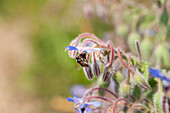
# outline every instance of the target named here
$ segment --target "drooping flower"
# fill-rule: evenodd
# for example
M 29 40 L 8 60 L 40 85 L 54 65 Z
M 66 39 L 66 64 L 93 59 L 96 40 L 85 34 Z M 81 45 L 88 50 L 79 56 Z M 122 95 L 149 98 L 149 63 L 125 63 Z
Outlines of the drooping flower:
M 74 109 L 78 111 L 78 113 L 82 113 L 87 112 L 87 113 L 91 112 L 92 109 L 90 107 L 92 106 L 96 108 L 100 106 L 101 104 L 101 102 L 91 102 L 85 101 L 85 103 L 83 103 L 83 98 L 77 97 L 75 93 L 74 94 L 74 98 L 71 98 L 67 97 L 67 100 L 70 102 L 74 102 L 75 104 Z
M 114 71 L 111 65 L 107 65 L 104 69 L 103 76 L 102 78 L 104 82 L 108 82 L 113 74 L 114 72 Z
M 87 78 L 90 80 L 94 79 L 93 78 L 92 70 L 90 65 L 86 66 L 88 67 L 83 67 L 83 69 Z

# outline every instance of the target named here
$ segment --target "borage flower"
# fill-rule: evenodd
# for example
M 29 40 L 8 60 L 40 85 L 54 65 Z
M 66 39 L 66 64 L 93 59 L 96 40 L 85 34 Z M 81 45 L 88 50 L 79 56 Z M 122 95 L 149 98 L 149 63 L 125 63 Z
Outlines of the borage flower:
M 77 97 L 75 93 L 74 94 L 74 98 L 71 98 L 67 97 L 67 100 L 70 102 L 74 102 L 75 104 L 74 109 L 78 111 L 78 113 L 83 113 L 87 112 L 88 113 L 92 111 L 92 107 L 95 108 L 99 107 L 101 104 L 101 102 L 87 102 L 86 100 L 84 104 L 83 102 L 83 98 Z
M 168 82 L 169 84 L 170 82 L 170 78 L 167 77 L 162 74 L 161 70 L 157 69 L 149 68 L 149 73 L 154 77 L 159 78 Z
M 65 51 L 69 50 L 70 51 L 76 50 L 77 51 L 80 53 L 83 52 L 91 53 L 92 52 L 101 52 L 99 51 L 104 50 L 104 48 L 100 48 L 86 47 L 80 47 L 72 46 L 68 46 L 64 48 L 67 49 Z

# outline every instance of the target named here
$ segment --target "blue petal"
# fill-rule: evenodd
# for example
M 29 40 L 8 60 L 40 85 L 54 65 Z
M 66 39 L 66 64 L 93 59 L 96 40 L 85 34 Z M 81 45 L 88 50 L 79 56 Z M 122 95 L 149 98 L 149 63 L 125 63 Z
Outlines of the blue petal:
M 149 73 L 154 77 L 159 78 L 163 80 L 165 80 L 170 83 L 170 79 L 166 77 L 163 75 L 162 76 L 161 70 L 150 68 L 149 69 Z
M 71 98 L 67 97 L 67 100 L 70 102 L 74 102 L 75 104 L 75 101 Z
M 86 110 L 86 111 L 90 113 L 90 112 L 93 110 L 87 107 Z
M 82 111 L 80 109 L 74 108 L 77 112 L 78 110 L 78 113 L 82 113 Z
M 64 48 L 67 49 L 71 51 L 73 50 L 77 50 L 78 52 L 78 49 L 74 46 L 69 46 Z
M 161 71 L 156 69 L 149 68 L 149 72 L 152 76 L 160 78 L 161 74 Z
M 83 108 L 84 107 L 87 107 L 88 105 L 89 104 L 84 104 Z
M 84 107 L 81 103 L 79 106 L 81 109 L 84 108 Z
M 85 48 L 84 47 L 83 52 L 85 52 L 89 53 L 99 51 L 103 50 L 103 48 L 89 48 L 91 49 L 87 48 L 89 49 Z
M 78 98 L 74 92 L 73 91 L 74 97 L 75 99 L 79 101 L 82 101 L 83 99 L 79 97 Z
M 103 103 L 99 102 L 92 102 L 91 104 L 96 107 L 98 107 Z

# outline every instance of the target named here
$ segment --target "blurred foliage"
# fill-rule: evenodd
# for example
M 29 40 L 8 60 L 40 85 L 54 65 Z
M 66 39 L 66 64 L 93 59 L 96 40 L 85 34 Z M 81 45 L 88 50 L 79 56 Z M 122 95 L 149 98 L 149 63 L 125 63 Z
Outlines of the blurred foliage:
M 70 59 L 67 52 L 64 52 L 64 47 L 68 46 L 72 39 L 82 32 L 87 32 L 82 30 L 81 26 L 80 26 L 78 21 L 83 18 L 81 13 L 83 11 L 78 11 L 74 14 L 73 8 L 77 9 L 82 10 L 82 4 L 78 4 L 76 8 L 73 0 L 56 0 L 0 0 L 0 17 L 6 21 L 10 21 L 17 18 L 19 22 L 22 19 L 28 19 L 31 25 L 31 32 L 29 38 L 30 43 L 30 47 L 32 50 L 33 58 L 29 66 L 24 70 L 20 79 L 23 86 L 31 91 L 37 95 L 48 101 L 52 97 L 56 95 L 68 96 L 70 92 L 70 87 L 78 83 L 89 85 L 92 81 L 88 81 L 84 75 L 82 70 L 77 72 L 76 67 L 76 63 L 74 59 Z M 120 19 L 115 19 L 116 16 L 119 17 L 119 15 L 114 14 L 114 19 L 107 21 L 101 21 L 101 19 L 96 17 L 90 20 L 84 19 L 89 22 L 92 31 L 90 32 L 94 31 L 97 36 L 102 37 L 106 33 L 113 31 L 116 35 L 123 33 L 124 38 L 127 42 L 127 36 L 125 37 L 129 32 L 120 31 L 119 33 L 115 33 L 116 29 L 120 26 L 125 26 L 125 30 L 130 26 L 134 27 L 135 26 L 129 24 L 135 23 L 137 28 L 140 23 L 141 33 L 149 26 L 149 23 L 153 22 L 153 25 L 155 19 L 153 15 L 149 15 L 153 12 L 145 10 L 144 11 L 137 7 L 130 5 L 128 7 L 128 11 L 119 13 L 124 15 L 123 20 L 124 18 L 123 24 L 118 22 L 117 24 L 113 22 Z M 166 36 L 168 38 L 163 40 L 166 42 L 170 36 L 170 25 L 168 22 L 169 16 L 167 12 L 165 12 L 161 14 L 159 20 L 167 29 Z M 153 39 L 149 39 L 147 35 L 144 35 L 143 39 L 146 38 L 155 43 L 160 42 L 159 38 L 162 34 L 160 32 L 158 36 L 157 34 L 154 42 Z M 153 49 L 150 46 L 154 47 L 149 43 L 145 49 Z M 148 57 L 144 55 L 148 60 L 151 53 L 147 52 Z M 131 28 L 134 33 L 138 30 Z M 137 19 L 140 15 L 141 19 Z M 84 24 L 84 21 L 80 23 L 80 24 Z M 152 28 L 148 31 L 151 32 Z M 113 40 L 117 43 L 117 40 Z M 166 31 L 164 28 L 163 31 Z M 169 49 L 169 45 L 167 48 Z M 143 1 L 139 0 L 137 1 Z M 157 28 L 157 22 L 156 25 Z
M 68 53 L 64 52 L 65 48 L 64 47 L 68 46 L 70 41 L 80 33 L 79 29 L 75 21 L 73 23 L 73 17 L 70 17 L 70 20 L 65 23 L 64 20 L 67 16 L 64 16 L 70 11 L 69 7 L 75 3 L 71 0 L 69 1 L 65 0 L 61 1 L 39 0 L 33 1 L 35 0 L 0 0 L 0 13 L 1 17 L 8 21 L 12 20 L 19 17 L 26 17 L 31 23 L 30 45 L 32 49 L 33 53 L 33 59 L 28 67 L 23 73 L 20 80 L 24 87 L 45 98 L 49 98 L 56 95 L 68 96 L 70 92 L 70 87 L 75 84 L 79 83 L 84 84 L 89 84 L 89 83 L 85 76 L 78 76 L 82 75 L 83 71 L 76 71 L 76 64 L 75 60 L 70 60 L 68 57 Z M 56 6 L 62 5 L 59 7 L 52 7 L 49 10 L 48 7 L 52 4 L 56 4 Z M 20 21 L 20 18 L 17 20 Z M 57 13 L 53 12 L 53 10 Z

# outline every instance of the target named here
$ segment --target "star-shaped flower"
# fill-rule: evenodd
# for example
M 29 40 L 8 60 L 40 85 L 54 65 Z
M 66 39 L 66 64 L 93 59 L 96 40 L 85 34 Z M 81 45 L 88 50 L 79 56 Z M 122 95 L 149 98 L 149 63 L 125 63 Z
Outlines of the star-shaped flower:
M 169 84 L 170 82 L 170 78 L 168 78 L 162 74 L 161 70 L 157 69 L 149 68 L 149 73 L 154 77 L 159 78 L 168 82 Z
M 70 51 L 77 50 L 75 51 L 84 52 L 90 53 L 93 52 L 98 52 L 102 50 L 103 50 L 103 48 L 99 48 L 87 47 L 80 47 L 72 46 L 68 46 L 64 48 L 67 49 L 65 51 L 69 50 Z
M 85 101 L 87 102 L 83 103 L 83 98 L 77 97 L 75 93 L 74 94 L 74 98 L 71 98 L 67 97 L 67 100 L 70 102 L 74 102 L 75 104 L 74 109 L 78 111 L 78 113 L 82 113 L 87 112 L 87 113 L 91 112 L 92 109 L 90 107 L 92 106 L 96 108 L 100 106 L 101 104 L 101 102 L 91 102 Z

